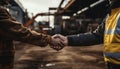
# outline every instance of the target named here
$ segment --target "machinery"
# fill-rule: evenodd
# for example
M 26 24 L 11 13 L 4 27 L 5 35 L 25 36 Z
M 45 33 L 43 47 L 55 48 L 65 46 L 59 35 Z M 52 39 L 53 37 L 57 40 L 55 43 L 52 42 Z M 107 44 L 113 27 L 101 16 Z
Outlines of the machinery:
M 17 20 L 21 22 L 26 27 L 32 26 L 32 25 L 37 22 L 34 20 L 39 16 L 50 16 L 50 15 L 54 16 L 54 28 L 50 28 L 49 24 L 49 20 L 48 22 L 46 21 L 36 23 L 39 24 L 37 26 L 39 29 L 37 31 L 42 33 L 54 35 L 52 34 L 72 35 L 71 34 L 83 33 L 87 32 L 92 31 L 99 25 L 102 20 L 102 19 L 106 14 L 106 10 L 108 7 L 106 1 L 107 0 L 94 0 L 90 1 L 86 0 L 69 0 L 69 1 L 66 5 L 66 6 L 62 8 L 63 7 L 61 7 L 63 3 L 66 0 L 61 0 L 61 1 L 60 5 L 54 10 L 58 10 L 54 13 L 49 13 L 51 12 L 43 13 L 39 13 L 34 16 L 31 18 L 30 19 L 27 13 L 24 9 L 24 8 L 19 5 L 19 3 L 11 2 L 13 5 L 11 8 L 11 12 L 14 12 L 14 14 L 12 14 L 16 19 L 17 17 Z M 62 17 L 64 16 L 68 16 L 71 18 L 67 19 L 63 19 Z M 13 1 L 15 0 L 10 0 Z M 99 19 L 98 21 L 96 20 Z M 105 6 L 107 7 L 104 7 Z
M 81 28 L 81 27 L 80 23 L 74 20 L 66 19 L 68 20 L 63 20 L 61 26 L 61 30 L 62 28 L 61 33 L 61 34 L 65 35 L 76 34 L 80 32 Z
M 50 33 L 52 29 L 51 27 L 50 29 L 49 22 L 45 21 L 39 21 L 38 23 L 37 21 L 37 26 L 35 26 L 39 28 L 35 31 L 46 34 L 50 34 Z M 35 23 L 35 19 L 39 16 L 46 16 L 53 15 L 55 14 L 43 13 L 39 13 L 37 14 L 30 19 L 25 23 L 23 25 L 26 27 L 28 27 L 34 24 Z M 33 25 L 33 27 L 34 27 L 34 26 Z M 34 30 L 35 30 L 35 29 L 34 28 Z

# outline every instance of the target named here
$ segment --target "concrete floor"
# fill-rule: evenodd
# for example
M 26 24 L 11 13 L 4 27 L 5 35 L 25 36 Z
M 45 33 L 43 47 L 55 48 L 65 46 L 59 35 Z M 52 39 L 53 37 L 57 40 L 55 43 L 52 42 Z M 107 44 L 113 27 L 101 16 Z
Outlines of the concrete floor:
M 103 51 L 102 53 L 103 46 L 101 45 L 97 45 L 85 47 L 81 46 L 82 47 L 72 47 L 68 46 L 63 49 L 59 51 L 56 51 L 52 49 L 48 46 L 44 48 L 43 48 L 36 46 L 28 44 L 23 43 L 20 43 L 16 44 L 15 63 L 14 69 L 105 69 L 105 66 L 103 58 Z

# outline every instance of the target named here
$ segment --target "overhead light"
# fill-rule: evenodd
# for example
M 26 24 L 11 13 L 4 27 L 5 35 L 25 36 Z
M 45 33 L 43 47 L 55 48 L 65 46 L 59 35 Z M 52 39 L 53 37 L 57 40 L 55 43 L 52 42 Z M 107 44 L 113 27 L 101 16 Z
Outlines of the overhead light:
M 104 1 L 105 0 L 100 0 L 90 5 L 90 7 L 93 7 L 98 4 Z
M 76 13 L 79 14 L 89 9 L 90 8 L 86 7 L 81 10 Z
M 62 19 L 69 19 L 71 17 L 69 16 L 62 16 Z
M 76 16 L 78 14 L 74 13 L 73 16 Z
M 87 8 L 89 7 L 86 7 L 81 10 L 83 12 L 89 9 Z
M 90 5 L 91 8 L 97 5 L 98 4 L 102 3 L 103 1 L 104 3 L 104 0 L 100 0 Z M 77 12 L 77 14 L 79 14 L 89 9 L 89 7 L 86 7 L 82 9 Z

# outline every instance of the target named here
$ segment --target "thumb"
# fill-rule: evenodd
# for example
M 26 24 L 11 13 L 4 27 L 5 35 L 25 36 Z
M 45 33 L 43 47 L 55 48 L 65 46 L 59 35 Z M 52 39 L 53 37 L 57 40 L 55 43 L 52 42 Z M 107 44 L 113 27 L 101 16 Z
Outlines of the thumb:
M 51 37 L 55 39 L 58 38 L 63 41 L 67 40 L 66 39 L 66 37 L 60 34 L 56 34 Z
M 63 41 L 67 40 L 66 39 L 66 37 L 60 34 L 57 34 L 57 37 Z

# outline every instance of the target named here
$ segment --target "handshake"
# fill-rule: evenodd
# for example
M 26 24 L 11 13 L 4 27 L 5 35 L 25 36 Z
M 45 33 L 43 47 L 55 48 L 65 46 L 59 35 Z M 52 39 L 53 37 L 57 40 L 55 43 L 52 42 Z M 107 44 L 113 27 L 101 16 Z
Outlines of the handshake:
M 58 51 L 62 49 L 69 44 L 68 43 L 67 37 L 64 36 L 59 34 L 56 34 L 51 37 L 50 47 L 53 49 Z

